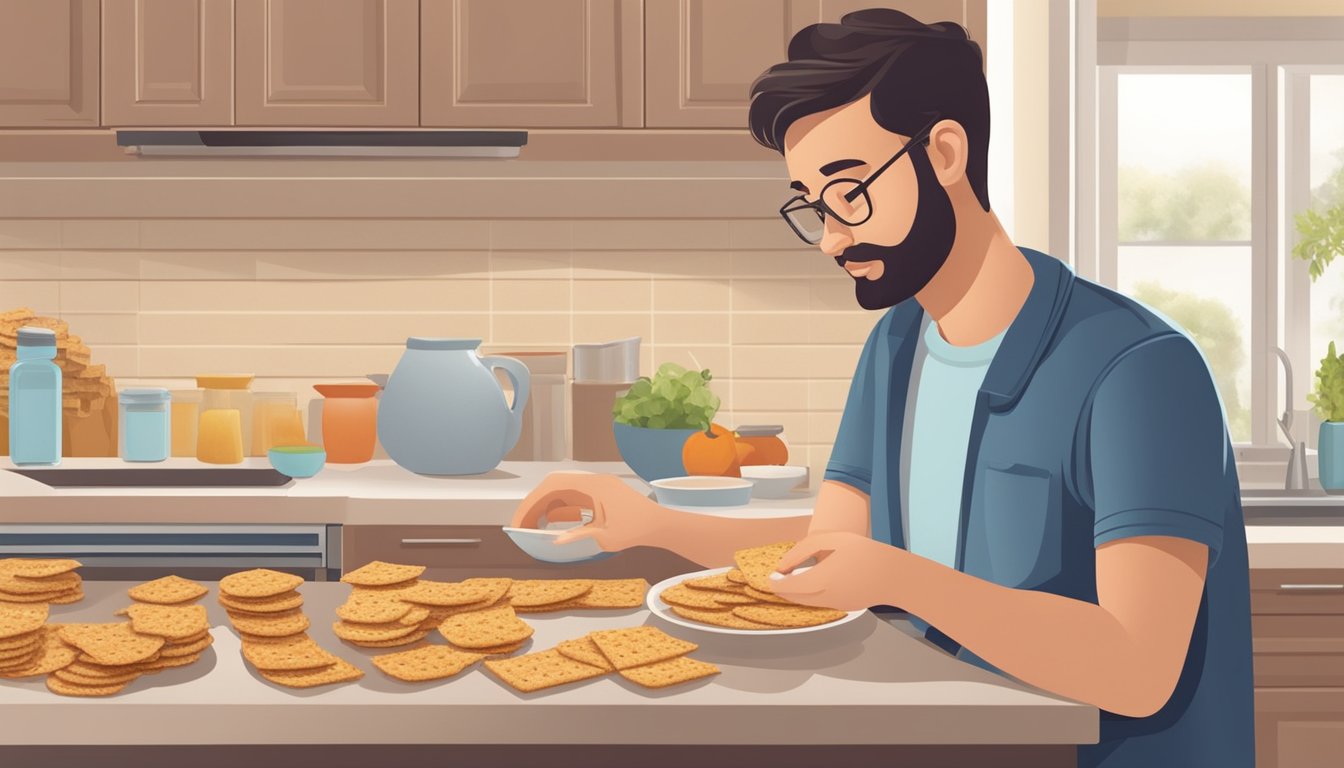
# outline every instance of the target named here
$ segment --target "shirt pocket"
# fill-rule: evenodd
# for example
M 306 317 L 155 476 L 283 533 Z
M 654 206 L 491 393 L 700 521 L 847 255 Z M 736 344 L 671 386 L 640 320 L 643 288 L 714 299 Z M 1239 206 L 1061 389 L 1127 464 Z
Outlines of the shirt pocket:
M 1049 580 L 1059 572 L 1061 565 L 1060 503 L 1057 477 L 1048 470 L 1024 464 L 987 464 L 984 480 L 984 525 L 989 570 L 995 583 L 1013 587 L 1032 587 Z

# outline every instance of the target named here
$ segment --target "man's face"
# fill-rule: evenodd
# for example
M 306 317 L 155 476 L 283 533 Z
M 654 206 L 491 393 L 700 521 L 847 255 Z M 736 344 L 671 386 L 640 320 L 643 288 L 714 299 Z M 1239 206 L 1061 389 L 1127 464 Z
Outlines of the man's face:
M 923 147 L 913 147 L 867 187 L 872 214 L 860 224 L 851 227 L 827 215 L 824 234 L 819 246 L 855 279 L 857 301 L 866 309 L 884 309 L 909 298 L 926 286 L 946 260 L 956 236 L 955 217 L 950 200 L 938 180 Z M 866 180 L 909 140 L 880 127 L 871 116 L 869 96 L 846 105 L 799 119 L 786 131 L 784 155 L 794 189 L 813 202 L 828 182 L 843 178 Z

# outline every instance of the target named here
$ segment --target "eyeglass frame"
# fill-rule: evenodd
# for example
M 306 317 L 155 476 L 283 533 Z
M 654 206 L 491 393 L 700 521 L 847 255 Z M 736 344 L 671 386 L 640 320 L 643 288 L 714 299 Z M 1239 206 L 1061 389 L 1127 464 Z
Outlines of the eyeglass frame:
M 779 210 L 780 215 L 799 238 L 810 244 L 816 245 L 820 240 L 813 241 L 803 234 L 787 214 L 804 209 L 811 209 L 817 212 L 824 224 L 825 216 L 829 215 L 849 227 L 859 226 L 869 220 L 873 213 L 874 206 L 868 197 L 868 214 L 856 222 L 849 222 L 834 211 L 824 202 L 825 190 L 838 183 L 849 182 L 857 183 L 856 188 L 844 195 L 846 202 L 851 202 L 860 195 L 867 197 L 867 188 L 887 169 L 914 147 L 929 142 L 931 129 L 943 119 L 938 115 L 908 141 L 888 160 L 865 179 L 844 178 L 834 179 L 823 186 L 816 201 L 808 202 L 805 195 L 798 195 L 786 201 Z

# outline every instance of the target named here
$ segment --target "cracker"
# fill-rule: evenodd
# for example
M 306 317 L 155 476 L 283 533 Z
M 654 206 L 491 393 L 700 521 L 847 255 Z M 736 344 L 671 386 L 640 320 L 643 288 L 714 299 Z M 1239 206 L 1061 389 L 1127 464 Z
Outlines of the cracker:
M 207 634 L 204 638 L 193 643 L 180 645 L 172 647 L 166 647 L 161 651 L 160 658 L 167 659 L 180 658 L 186 656 L 198 655 L 213 644 L 213 637 Z
M 50 674 L 46 679 L 47 688 L 57 694 L 69 696 L 85 696 L 92 697 L 113 695 L 124 689 L 130 682 L 125 682 L 111 685 L 95 686 L 87 686 L 74 684 L 63 680 Z
M 88 676 L 63 668 L 54 670 L 50 673 L 65 682 L 88 687 L 111 686 L 127 683 L 141 676 L 143 672 L 136 670 L 112 676 Z
M 405 565 L 389 563 L 375 560 L 361 567 L 342 576 L 341 582 L 345 583 L 368 586 L 385 586 L 416 579 L 426 570 L 426 566 Z
M 373 663 L 388 676 L 408 682 L 420 682 L 447 678 L 457 675 L 478 661 L 484 659 L 484 654 L 467 652 L 444 646 L 430 645 L 421 648 L 373 657 Z
M 595 580 L 591 590 L 577 598 L 578 607 L 605 609 L 636 608 L 643 605 L 649 588 L 648 582 L 642 578 L 627 579 Z
M 586 607 L 582 603 L 582 597 L 576 599 L 557 603 L 534 606 L 515 606 L 515 612 L 522 614 L 549 613 L 562 611 L 582 609 Z
M 352 641 L 355 645 L 368 648 L 381 648 L 398 647 L 415 643 L 420 641 L 427 637 L 432 630 L 428 628 L 415 628 L 415 631 L 406 636 L 385 641 Z
M 716 575 L 691 579 L 682 582 L 685 586 L 695 589 L 738 592 L 743 588 L 741 584 L 729 580 L 726 572 Z
M 66 573 L 82 566 L 81 562 L 71 559 L 45 559 L 11 558 L 0 561 L 0 572 L 35 578 L 50 577 Z
M 209 630 L 204 630 L 196 634 L 187 637 L 170 639 L 164 646 L 165 650 L 195 643 L 206 638 L 209 634 Z
M 76 591 L 52 598 L 47 601 L 51 605 L 63 605 L 72 604 L 78 602 L 84 598 L 84 594 L 82 590 L 76 590 Z
M 662 688 L 684 683 L 718 674 L 720 670 L 716 665 L 683 656 L 619 671 L 622 677 L 647 688 Z
M 507 684 L 521 692 L 530 692 L 592 678 L 606 674 L 603 669 L 568 658 L 554 649 L 508 659 L 484 661 L 486 669 Z
M 730 582 L 734 584 L 743 585 L 747 584 L 746 576 L 738 568 L 733 568 L 724 574 L 725 578 Z
M 640 626 L 623 629 L 593 631 L 589 636 L 602 653 L 618 670 L 653 663 L 686 654 L 696 649 L 698 645 L 669 635 L 656 627 Z
M 300 635 L 284 641 L 261 643 L 244 642 L 241 647 L 244 658 L 259 670 L 291 670 L 325 668 L 339 661 L 339 658 L 322 649 L 308 635 Z
M 734 553 L 734 559 L 749 585 L 764 592 L 771 593 L 773 589 L 768 575 L 774 573 L 781 558 L 796 545 L 794 541 L 785 541 L 753 548 L 739 550 Z
M 9 673 L 16 672 L 31 666 L 39 654 L 39 650 L 35 648 L 27 651 L 20 655 L 0 661 L 0 672 Z
M 507 577 L 489 578 L 473 577 L 460 582 L 464 587 L 473 588 L 480 587 L 485 590 L 485 596 L 477 603 L 487 605 L 491 605 L 505 599 L 513 580 Z
M 346 602 L 336 609 L 336 615 L 341 619 L 353 622 L 377 624 L 397 621 L 411 613 L 414 607 L 411 603 L 404 602 L 395 596 L 374 592 L 354 592 L 347 598 Z
M 533 628 L 525 622 L 518 618 L 510 605 L 503 605 L 496 608 L 459 614 L 446 618 L 438 630 L 450 643 L 463 648 L 481 648 L 503 645 L 524 640 L 533 634 Z
M 0 592 L 18 595 L 39 594 L 59 594 L 76 589 L 82 584 L 82 579 L 78 574 L 72 573 L 57 576 L 40 578 L 26 578 L 22 576 L 0 572 Z
M 170 657 L 166 655 L 160 659 L 140 665 L 141 670 L 146 673 L 153 673 L 168 668 L 175 668 L 187 666 L 199 660 L 201 653 L 199 652 L 178 656 L 174 656 Z
M 77 660 L 63 667 L 63 670 L 96 681 L 112 682 L 116 678 L 130 679 L 139 674 L 140 665 L 125 665 L 113 667 L 84 663 Z
M 816 626 L 838 620 L 847 616 L 846 611 L 797 605 L 758 605 L 734 607 L 733 613 L 747 620 L 784 628 L 794 628 Z
M 127 614 L 130 618 L 132 627 L 137 633 L 159 636 L 169 640 L 179 640 L 208 631 L 210 626 L 205 607 L 198 604 L 182 606 L 170 606 L 151 604 L 134 604 L 127 609 Z
M 442 607 L 451 607 L 479 603 L 486 600 L 495 601 L 490 598 L 494 591 L 492 585 L 477 582 L 472 584 L 428 581 L 421 581 L 398 594 L 398 599 L 415 604 Z
M 87 625 L 83 627 L 76 625 L 66 625 L 59 630 L 60 639 L 90 657 L 96 663 L 109 665 L 130 664 L 145 660 L 158 653 L 164 644 L 164 638 L 135 632 L 128 621 L 116 623 Z
M 296 575 L 278 572 L 270 569 L 259 568 L 231 574 L 220 580 L 219 585 L 221 603 L 225 597 L 260 599 L 278 596 L 293 591 L 304 582 L 303 578 Z
M 0 602 L 16 604 L 48 603 L 70 594 L 68 591 L 51 591 L 39 593 L 16 593 L 0 591 Z
M 328 668 L 299 670 L 259 670 L 260 674 L 266 679 L 277 684 L 295 688 L 306 688 L 358 680 L 364 676 L 363 672 L 348 662 L 333 656 L 335 663 Z
M 296 592 L 283 593 L 271 599 L 253 600 L 247 600 L 235 598 L 222 594 L 218 596 L 218 602 L 227 609 L 253 614 L 265 614 L 286 612 L 300 607 L 303 603 L 303 596 Z
M 338 621 L 332 624 L 333 633 L 340 639 L 355 642 L 380 642 L 402 638 L 417 631 L 418 627 L 414 625 L 406 626 L 393 622 L 386 624 L 354 624 L 343 621 Z
M 232 611 L 228 614 L 234 629 L 241 633 L 260 636 L 279 637 L 296 634 L 307 630 L 310 625 L 309 620 L 299 608 L 292 610 L 268 614 L 263 617 L 258 617 Z
M 35 638 L 23 646 L 0 650 L 0 665 L 15 658 L 27 656 L 35 652 L 41 646 L 41 638 Z
M 529 579 L 525 580 L 514 580 L 507 595 L 512 606 L 524 608 L 555 604 L 575 599 L 591 590 L 593 585 L 592 581 L 581 579 L 555 580 Z
M 170 575 L 155 580 L 143 583 L 129 589 L 128 594 L 133 600 L 144 603 L 161 604 L 167 605 L 187 602 L 198 599 L 208 593 L 208 588 L 196 582 L 174 575 Z
M 669 605 L 678 605 L 705 610 L 715 610 L 727 605 L 744 605 L 753 604 L 757 601 L 749 596 L 699 589 L 693 589 L 679 583 L 659 593 L 659 598 Z
M 764 592 L 749 585 L 745 586 L 745 594 L 750 597 L 763 602 L 779 605 L 797 605 L 791 601 L 769 592 Z
M 429 608 L 421 607 L 416 607 L 410 612 L 395 622 L 407 626 L 415 626 L 417 627 L 429 617 L 431 612 Z
M 773 630 L 779 628 L 774 626 L 748 620 L 736 615 L 731 611 L 706 611 L 682 607 L 673 605 L 669 607 L 673 613 L 684 618 L 703 623 L 727 628 L 753 630 Z
M 40 640 L 43 635 L 42 629 L 37 629 L 18 635 L 0 640 L 0 651 L 9 650 L 15 648 L 28 646 Z
M 600 668 L 607 672 L 612 672 L 616 669 L 588 635 L 580 638 L 563 641 L 556 646 L 556 650 L 563 655 L 574 660 Z
M 510 655 L 521 649 L 528 642 L 526 639 L 517 642 L 482 648 L 458 648 L 458 650 L 480 653 L 487 656 L 501 656 Z M 450 644 L 449 647 L 457 647 Z

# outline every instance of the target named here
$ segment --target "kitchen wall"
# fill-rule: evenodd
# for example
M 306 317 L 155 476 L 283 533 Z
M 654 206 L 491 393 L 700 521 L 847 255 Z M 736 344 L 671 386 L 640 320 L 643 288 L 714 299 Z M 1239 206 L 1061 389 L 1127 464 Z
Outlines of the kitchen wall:
M 828 258 L 796 240 L 774 213 L 778 195 L 731 210 L 763 212 L 747 218 L 483 218 L 396 218 L 384 212 L 371 218 L 231 217 L 232 207 L 255 215 L 244 202 L 270 193 L 272 180 L 257 178 L 232 184 L 227 195 L 214 194 L 210 218 L 54 217 L 87 210 L 57 191 L 50 200 L 52 217 L 0 218 L 0 308 L 23 306 L 64 318 L 122 386 L 140 383 L 180 386 L 198 372 L 255 372 L 255 390 L 292 389 L 309 398 L 311 382 L 347 379 L 392 370 L 407 335 L 480 337 L 488 351 L 554 349 L 634 335 L 644 338 L 641 371 L 647 374 L 665 360 L 712 369 L 724 424 L 782 423 L 798 462 L 811 464 L 815 477 L 827 458 L 859 350 L 878 314 L 857 309 L 850 279 Z M 142 194 L 143 188 L 101 177 L 98 201 Z M 65 170 L 67 189 L 80 185 L 79 174 L 102 175 L 105 167 Z M 0 191 L 24 196 L 12 172 Z M 779 193 L 787 193 L 781 167 L 762 170 L 778 178 Z M 45 202 L 25 195 L 27 212 L 39 212 Z M 161 210 L 149 194 L 139 208 Z M 573 195 L 587 194 L 583 181 L 576 179 Z M 500 204 L 504 215 L 519 211 Z

